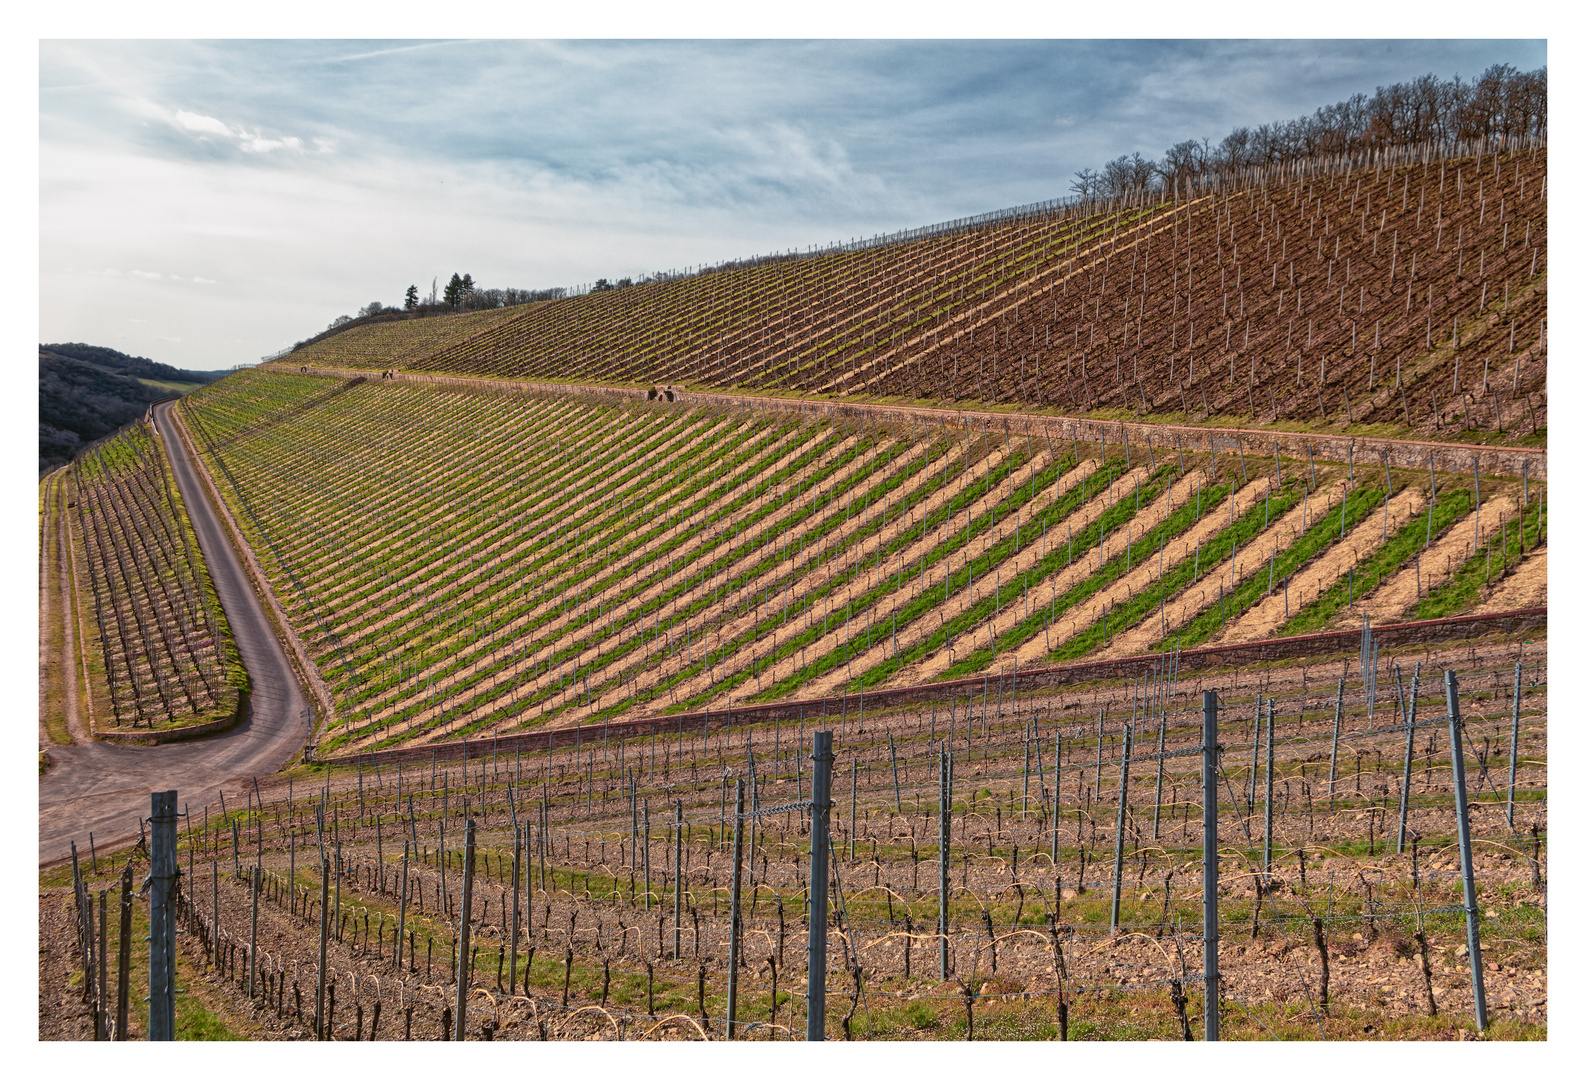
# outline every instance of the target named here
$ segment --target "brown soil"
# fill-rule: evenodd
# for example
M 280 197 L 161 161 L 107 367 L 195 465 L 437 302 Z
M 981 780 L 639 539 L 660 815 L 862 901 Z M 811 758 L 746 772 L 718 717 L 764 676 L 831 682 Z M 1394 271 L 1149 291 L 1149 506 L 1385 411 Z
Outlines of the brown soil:
M 1373 514 L 1354 528 L 1341 543 L 1336 543 L 1296 573 L 1299 577 L 1328 584 L 1318 587 L 1324 589 L 1345 575 L 1354 567 L 1377 551 L 1383 543 L 1383 515 Z M 1273 592 L 1212 639 L 1212 643 L 1231 643 L 1271 636 L 1287 621 L 1290 611 L 1297 612 L 1303 607 L 1305 590 L 1284 597 L 1280 584 L 1276 584 Z M 1425 510 L 1426 498 L 1418 489 L 1406 488 L 1386 503 L 1387 535 L 1392 537 L 1408 520 Z M 1356 612 L 1350 608 L 1346 617 L 1353 621 Z
M 863 671 L 878 662 L 891 652 L 890 617 L 894 611 L 910 604 L 921 592 L 916 574 L 914 585 L 906 591 L 896 592 L 876 608 L 876 625 L 887 624 L 887 642 L 872 647 L 855 659 Z M 1086 480 L 1095 471 L 1095 462 L 1088 462 L 1064 475 L 1060 483 L 1044 491 L 1029 506 L 1032 513 L 1041 510 Z M 935 630 L 938 624 L 931 624 L 928 618 L 921 618 L 898 627 L 898 650 L 906 650 Z M 800 693 L 815 695 L 831 693 L 850 680 L 846 665 L 806 684 Z M 1027 477 L 1028 470 L 1022 470 L 971 508 L 977 516 L 1004 498 Z M 1108 506 L 1104 493 L 1079 508 L 1064 521 L 1082 529 Z M 971 602 L 968 590 L 961 591 L 932 610 L 942 619 L 955 614 Z M 809 647 L 818 656 L 843 644 L 845 631 L 839 626 Z M 1023 566 L 1039 558 L 1039 537 L 1003 566 Z M 939 535 L 927 538 L 906 551 L 904 562 L 917 558 L 941 542 Z M 1145 469 L 1132 471 L 1114 482 L 1114 497 L 1123 497 L 1118 492 L 1144 476 Z M 1045 467 L 1044 453 L 1030 465 L 1034 470 Z M 982 547 L 996 540 L 983 535 Z M 923 589 L 928 592 L 932 586 L 929 574 Z M 1007 527 L 999 523 L 998 528 L 1005 536 Z M 782 669 L 790 671 L 793 667 L 784 661 Z M 896 683 L 902 672 L 888 682 Z M 976 591 L 983 594 L 978 582 Z
M 1041 306 L 1041 294 L 1062 291 L 1065 284 L 1092 272 L 1100 261 L 1134 253 L 1153 238 L 1175 228 L 1175 219 L 1190 207 L 1206 204 L 1207 199 L 1188 200 L 1185 205 L 1126 231 L 1102 253 L 1097 247 L 1080 258 L 1056 262 L 950 317 L 944 325 L 904 341 L 901 347 L 883 351 L 848 375 L 815 389 L 816 393 L 831 393 L 858 380 L 867 385 L 890 378 L 906 377 L 909 366 L 929 363 L 933 366 L 968 339 L 972 329 L 980 332 L 983 342 L 988 335 L 999 341 L 1006 321 L 1018 319 L 1021 309 L 1032 309 Z M 1032 378 L 1039 381 L 1032 366 Z M 941 341 L 945 330 L 946 346 Z
M 1424 593 L 1428 593 L 1443 583 L 1452 572 L 1460 566 L 1471 550 L 1478 516 L 1472 513 L 1458 521 L 1417 560 L 1413 559 L 1389 578 L 1357 607 L 1378 623 L 1388 623 L 1402 618 L 1414 608 Z M 1515 502 L 1507 496 L 1499 496 L 1485 502 L 1483 517 L 1488 525 L 1500 514 L 1513 514 Z
M 1514 610 L 1547 605 L 1547 567 L 1548 551 L 1545 545 L 1527 553 L 1473 613 L 1481 613 Z

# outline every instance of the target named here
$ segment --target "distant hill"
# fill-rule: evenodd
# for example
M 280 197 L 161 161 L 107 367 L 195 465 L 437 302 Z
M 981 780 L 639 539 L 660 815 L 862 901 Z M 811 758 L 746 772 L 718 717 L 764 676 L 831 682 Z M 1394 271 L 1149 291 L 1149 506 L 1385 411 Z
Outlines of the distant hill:
M 103 437 L 141 416 L 149 404 L 221 378 L 226 372 L 190 372 L 102 347 L 72 343 L 39 346 L 39 467 L 41 471 L 69 462 L 81 446 Z
M 227 375 L 229 371 L 192 371 L 180 369 L 142 357 L 129 355 L 110 348 L 77 343 L 41 344 L 41 350 L 85 362 L 115 373 L 139 379 L 151 379 L 160 381 L 207 384 Z

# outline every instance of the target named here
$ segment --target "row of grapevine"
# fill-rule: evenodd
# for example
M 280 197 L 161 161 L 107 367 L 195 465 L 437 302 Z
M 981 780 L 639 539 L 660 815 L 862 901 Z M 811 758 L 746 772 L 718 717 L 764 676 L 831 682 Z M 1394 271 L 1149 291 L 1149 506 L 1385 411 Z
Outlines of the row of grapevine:
M 507 751 L 484 740 L 438 761 L 367 758 L 188 817 L 179 837 L 186 930 L 177 945 L 206 978 L 187 983 L 259 1037 L 352 1041 L 798 1039 L 823 987 L 828 1039 L 1200 1039 L 1215 1009 L 1225 1038 L 1368 1039 L 1538 1038 L 1547 1034 L 1547 660 L 1511 643 L 1458 648 L 1462 729 L 1445 718 L 1444 654 L 1292 667 L 1217 682 L 1219 755 L 1203 770 L 1203 687 L 1166 660 L 1150 677 L 1073 696 L 970 694 L 935 706 L 631 736 L 588 732 L 549 751 Z M 828 731 L 833 752 L 829 812 L 812 816 L 811 731 Z M 830 827 L 829 895 L 812 892 L 810 836 L 822 818 Z M 80 868 L 91 889 L 112 889 L 126 856 L 100 852 Z M 821 908 L 829 911 L 825 983 L 809 957 Z M 1472 939 L 1484 964 L 1484 1020 L 1472 989 Z M 1481 904 L 1465 906 L 1462 873 L 1481 890 Z M 1215 993 L 1196 978 L 1218 956 Z M 1460 859 L 1461 820 L 1475 839 Z
M 370 367 L 402 367 L 524 314 L 524 308 L 513 307 L 446 316 L 370 324 L 349 329 L 287 354 L 279 362 L 285 366 L 308 364 L 315 365 Z
M 1202 419 L 1234 416 L 1261 423 L 1381 424 L 1435 434 L 1473 430 L 1524 438 L 1545 423 L 1546 149 L 1535 146 L 1492 153 L 1253 174 L 1242 184 L 1108 208 L 1077 206 L 912 242 L 731 269 L 537 305 L 484 327 L 472 321 L 441 348 L 402 338 L 416 323 L 367 328 L 367 353 L 295 354 L 281 364 L 305 361 L 537 380 L 641 385 L 656 383 L 902 399 L 942 399 Z
M 928 424 L 802 423 L 783 415 L 641 403 L 617 405 L 567 394 L 495 391 L 246 372 L 184 400 L 189 427 L 336 696 L 338 724 L 323 737 L 325 750 L 473 736 L 538 724 L 561 724 L 879 688 L 1103 655 L 1238 640 L 1352 621 L 1365 609 L 1380 621 L 1408 616 L 1456 588 L 1466 607 L 1489 596 L 1522 555 L 1500 559 L 1499 583 L 1477 597 L 1456 568 L 1526 519 L 1526 558 L 1535 556 L 1544 513 L 1541 485 L 1486 480 L 1478 510 L 1472 480 L 1221 456 L 1180 456 L 1145 448 L 1054 442 L 1043 433 L 972 434 Z
M 80 597 L 84 597 L 91 674 L 103 677 L 103 685 L 90 687 L 103 719 L 117 727 L 156 728 L 220 719 L 234 714 L 246 678 L 159 437 L 145 420 L 84 452 L 72 465 L 69 513 L 78 550 L 74 562 Z

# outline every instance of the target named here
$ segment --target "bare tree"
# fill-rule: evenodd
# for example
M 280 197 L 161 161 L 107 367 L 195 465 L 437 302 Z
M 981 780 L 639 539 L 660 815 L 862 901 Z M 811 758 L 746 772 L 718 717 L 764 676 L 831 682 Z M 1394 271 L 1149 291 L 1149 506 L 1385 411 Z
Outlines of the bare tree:
M 1445 81 L 1431 73 L 1318 108 L 1313 114 L 1229 132 L 1214 149 L 1208 139 L 1182 141 L 1169 147 L 1158 162 L 1148 161 L 1137 154 L 1121 156 L 1105 164 L 1101 173 L 1080 169 L 1069 188 L 1082 198 L 1117 196 L 1135 193 L 1158 181 L 1167 187 L 1211 173 L 1264 165 L 1322 154 L 1348 153 L 1391 146 L 1497 137 L 1539 137 L 1547 132 L 1547 68 L 1524 73 L 1507 64 L 1494 64 L 1472 83 L 1457 76 Z

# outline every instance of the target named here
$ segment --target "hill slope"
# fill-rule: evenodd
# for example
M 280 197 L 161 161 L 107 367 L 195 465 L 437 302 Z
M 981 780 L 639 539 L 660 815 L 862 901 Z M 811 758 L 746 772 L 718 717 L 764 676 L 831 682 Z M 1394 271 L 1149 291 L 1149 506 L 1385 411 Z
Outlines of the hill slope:
M 340 380 L 256 369 L 186 397 L 181 404 L 199 448 L 336 699 L 323 750 L 475 736 L 524 728 L 906 685 L 1094 656 L 1256 638 L 1325 626 L 1470 610 L 1534 553 L 1546 525 L 1541 484 L 1483 478 L 1481 515 L 1463 477 L 1431 476 L 1322 463 L 1257 461 L 1232 453 L 1156 457 L 1149 448 L 1054 441 L 1038 433 L 967 432 L 933 424 L 805 421 L 785 414 L 640 401 L 621 405 L 565 392 L 521 393 L 364 379 Z
M 70 461 L 82 445 L 108 435 L 143 415 L 149 403 L 169 397 L 172 393 L 69 357 L 57 355 L 41 349 L 39 357 L 39 466 L 41 471 Z
M 41 350 L 94 365 L 102 369 L 133 378 L 169 382 L 207 384 L 225 376 L 228 371 L 189 371 L 105 347 L 74 343 L 40 345 Z
M 167 384 L 206 384 L 222 377 L 226 372 L 192 372 L 99 346 L 70 343 L 39 346 L 39 467 L 41 472 L 70 461 L 82 445 L 104 437 L 143 415 L 150 403 L 171 397 L 177 391 Z
M 247 686 L 224 611 L 221 607 L 163 446 L 150 425 L 139 421 L 79 456 L 66 474 L 65 501 L 74 548 L 73 566 L 82 603 L 89 699 L 96 729 L 156 729 L 235 716 L 239 692 Z
M 404 346 L 405 324 L 393 324 L 368 355 L 302 350 L 281 363 L 382 367 L 399 354 L 405 370 L 535 380 L 638 385 L 661 383 L 818 395 L 1009 404 L 1064 413 L 1350 430 L 1464 441 L 1513 441 L 1539 437 L 1546 420 L 1546 148 L 1446 156 L 1420 150 L 1279 166 L 1117 204 L 1046 207 L 982 225 L 944 227 L 903 242 L 771 262 L 539 304 L 487 328 L 475 322 L 444 346 L 433 336 Z

